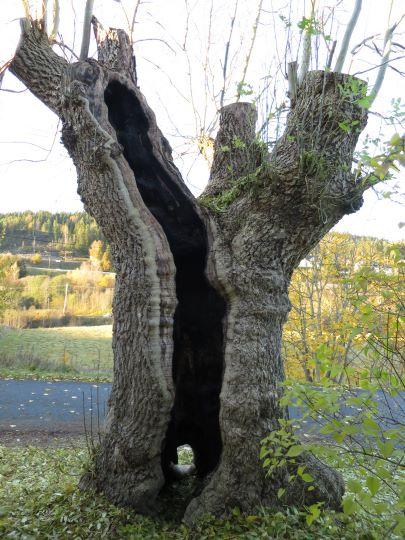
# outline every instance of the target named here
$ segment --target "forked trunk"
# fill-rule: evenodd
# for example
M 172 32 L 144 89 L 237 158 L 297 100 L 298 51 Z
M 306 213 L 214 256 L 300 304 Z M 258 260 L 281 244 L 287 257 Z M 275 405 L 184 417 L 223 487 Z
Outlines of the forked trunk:
M 105 435 L 94 461 L 94 471 L 84 479 L 117 503 L 130 505 L 143 512 L 154 511 L 160 488 L 176 474 L 177 447 L 188 443 L 193 449 L 197 475 L 203 479 L 203 488 L 187 507 L 185 518 L 190 522 L 206 511 L 223 516 L 235 505 L 248 512 L 260 504 L 281 504 L 276 495 L 279 486 L 287 488 L 283 503 L 300 505 L 321 501 L 338 508 L 344 490 L 341 476 L 310 456 L 302 457 L 315 481 L 311 492 L 303 482 L 287 483 L 287 471 L 266 479 L 259 458 L 260 442 L 288 413 L 278 405 L 284 375 L 281 348 L 282 327 L 289 310 L 288 290 L 291 274 L 301 259 L 343 215 L 359 208 L 363 188 L 350 172 L 352 155 L 359 133 L 366 123 L 366 115 L 343 87 L 350 82 L 347 75 L 311 71 L 299 87 L 297 99 L 290 113 L 286 131 L 271 154 L 255 136 L 256 113 L 252 105 L 240 102 L 222 109 L 210 181 L 199 202 L 190 194 L 172 160 L 170 146 L 159 130 L 153 114 L 136 84 L 135 63 L 127 35 L 121 30 L 105 30 L 94 20 L 100 59 L 68 64 L 54 53 L 38 25 L 24 21 L 20 45 L 10 69 L 63 121 L 63 141 L 78 170 L 78 189 L 87 211 L 95 218 L 109 242 L 117 276 L 113 312 L 114 379 Z M 342 121 L 351 129 L 341 129 Z

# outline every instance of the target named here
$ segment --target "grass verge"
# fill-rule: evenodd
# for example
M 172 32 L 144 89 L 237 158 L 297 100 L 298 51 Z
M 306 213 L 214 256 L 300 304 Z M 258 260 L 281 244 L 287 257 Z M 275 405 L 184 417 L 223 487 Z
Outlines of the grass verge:
M 111 338 L 112 328 L 110 324 L 105 326 L 48 328 L 16 330 L 4 328 L 0 330 L 0 378 L 17 378 L 87 380 L 111 381 L 112 375 L 112 357 Z

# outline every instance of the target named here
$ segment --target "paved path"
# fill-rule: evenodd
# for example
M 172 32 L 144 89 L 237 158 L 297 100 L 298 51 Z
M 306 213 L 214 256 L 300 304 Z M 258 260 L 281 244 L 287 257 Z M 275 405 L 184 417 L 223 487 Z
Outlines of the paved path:
M 64 381 L 53 382 L 45 381 L 17 380 L 0 380 L 0 432 L 14 432 L 16 436 L 32 431 L 57 432 L 77 434 L 84 433 L 84 417 L 86 421 L 86 427 L 89 432 L 91 425 L 95 432 L 98 424 L 102 423 L 107 407 L 107 401 L 111 385 L 103 383 L 91 383 Z
M 13 436 L 17 437 L 37 431 L 45 433 L 78 434 L 84 434 L 84 418 L 87 432 L 96 435 L 98 424 L 102 425 L 106 413 L 108 396 L 111 388 L 111 384 L 105 383 L 93 383 L 62 381 L 57 382 L 22 380 L 0 380 L 0 442 L 3 434 L 7 433 L 9 438 Z M 394 398 L 387 398 L 380 392 L 377 396 L 380 415 L 378 420 L 382 428 L 386 429 L 401 421 L 405 426 L 405 392 Z M 342 415 L 355 415 L 357 410 L 342 403 L 341 411 Z M 292 407 L 290 411 L 291 418 L 297 418 L 300 414 L 299 409 Z M 304 429 L 310 431 L 312 422 L 307 422 Z

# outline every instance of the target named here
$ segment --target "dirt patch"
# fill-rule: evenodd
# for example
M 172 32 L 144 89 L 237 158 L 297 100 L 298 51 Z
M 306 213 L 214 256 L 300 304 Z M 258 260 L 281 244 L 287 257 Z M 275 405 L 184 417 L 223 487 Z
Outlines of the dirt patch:
M 86 446 L 86 439 L 83 433 L 79 433 L 62 431 L 43 431 L 39 430 L 31 431 L 2 430 L 0 433 L 0 445 L 11 447 L 24 447 L 28 446 L 43 447 L 62 448 L 82 446 Z

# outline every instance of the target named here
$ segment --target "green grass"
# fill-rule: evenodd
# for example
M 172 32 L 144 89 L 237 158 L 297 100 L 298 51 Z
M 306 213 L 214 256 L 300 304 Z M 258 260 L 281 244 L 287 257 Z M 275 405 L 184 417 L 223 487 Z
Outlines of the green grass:
M 47 275 L 51 277 L 54 277 L 58 275 L 63 275 L 67 273 L 68 271 L 72 270 L 72 268 L 60 269 L 48 268 L 31 266 L 27 266 L 27 275 L 30 276 L 43 275 Z
M 68 327 L 32 329 L 0 329 L 0 377 L 43 378 L 47 377 L 56 378 L 91 380 L 95 378 L 106 380 L 111 379 L 113 361 L 112 357 L 111 338 L 112 328 L 110 324 L 104 326 L 82 327 Z
M 343 540 L 395 538 L 391 535 L 387 536 L 379 520 L 363 519 L 362 514 L 348 517 L 330 512 L 324 512 L 319 520 L 308 526 L 305 520 L 305 513 L 292 509 L 281 512 L 272 512 L 262 508 L 253 515 L 245 516 L 235 510 L 229 520 L 217 520 L 208 517 L 193 530 L 186 527 L 177 519 L 160 517 L 152 518 L 139 516 L 130 509 L 117 508 L 106 501 L 102 496 L 78 491 L 77 483 L 83 469 L 88 463 L 88 452 L 83 446 L 67 448 L 8 448 L 0 445 L 0 538 L 37 539 L 73 538 L 84 539 L 187 539 L 294 539 L 298 540 L 335 539 Z M 172 494 L 164 500 L 175 507 L 175 489 Z

